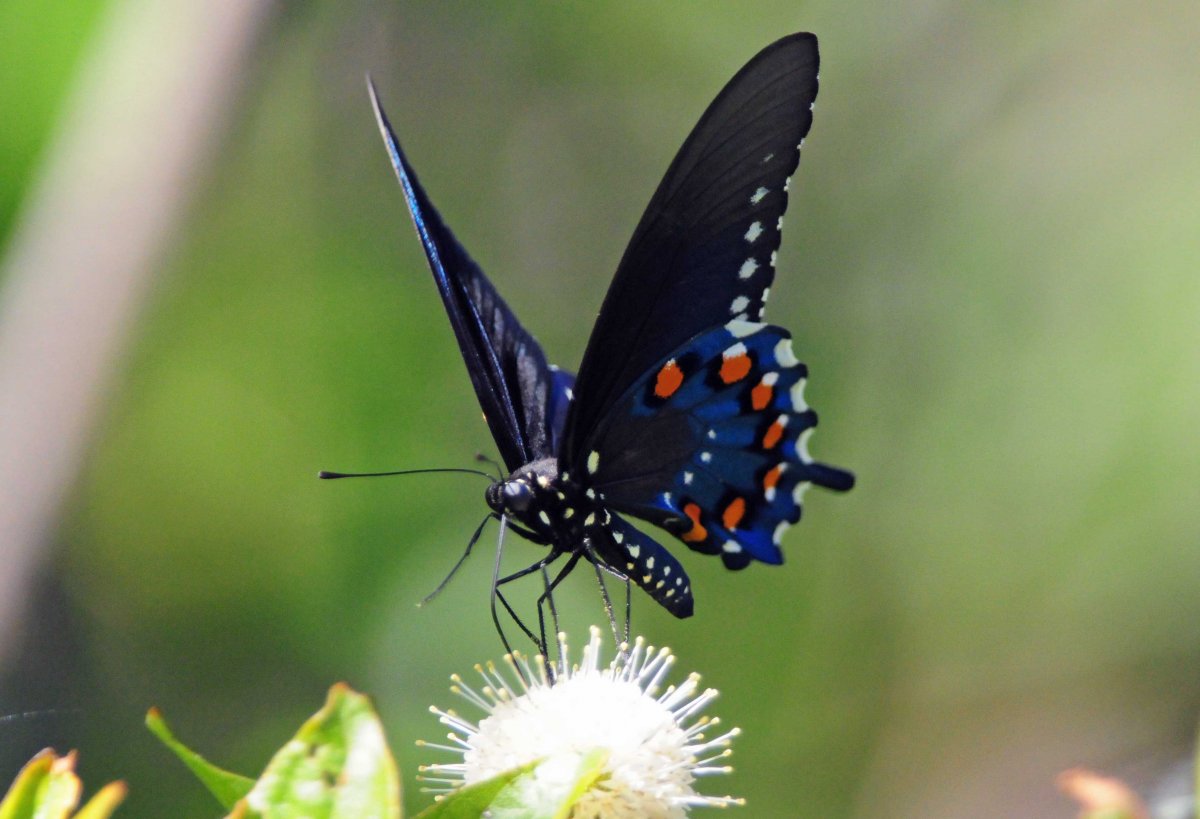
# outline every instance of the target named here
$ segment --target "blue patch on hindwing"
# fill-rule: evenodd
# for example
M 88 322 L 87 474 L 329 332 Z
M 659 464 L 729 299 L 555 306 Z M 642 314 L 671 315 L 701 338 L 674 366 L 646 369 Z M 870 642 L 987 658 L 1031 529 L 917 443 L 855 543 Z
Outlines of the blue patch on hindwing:
M 793 356 L 787 331 L 771 325 L 741 322 L 712 329 L 699 335 L 647 373 L 617 405 L 633 418 L 676 419 L 676 429 L 686 430 L 690 452 L 672 477 L 666 490 L 627 506 L 658 510 L 658 521 L 696 552 L 721 555 L 728 568 L 742 568 L 754 560 L 772 564 L 783 562 L 779 542 L 786 528 L 800 519 L 801 509 L 796 488 L 804 482 L 837 483 L 843 473 L 813 462 L 798 442 L 817 422 L 816 414 L 805 406 L 801 392 L 807 369 Z

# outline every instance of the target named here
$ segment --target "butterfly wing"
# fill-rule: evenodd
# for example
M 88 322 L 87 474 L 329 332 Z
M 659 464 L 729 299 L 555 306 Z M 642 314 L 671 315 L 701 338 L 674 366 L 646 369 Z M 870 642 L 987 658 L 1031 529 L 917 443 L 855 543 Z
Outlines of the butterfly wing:
M 779 223 L 788 203 L 788 182 L 799 161 L 799 147 L 812 122 L 811 108 L 817 93 L 818 54 L 816 36 L 801 32 L 766 47 L 733 77 L 704 113 L 671 164 L 631 238 L 606 297 L 581 364 L 576 405 L 568 422 L 565 459 L 570 462 L 587 455 L 586 439 L 602 417 L 643 373 L 698 333 L 737 318 L 759 320 L 774 272 L 775 253 L 780 243 Z
M 699 552 L 721 554 L 728 568 L 742 568 L 754 559 L 779 564 L 781 534 L 799 519 L 801 494 L 812 483 L 843 491 L 854 484 L 850 473 L 812 461 L 806 440 L 817 419 L 801 397 L 806 373 L 793 354 L 787 331 L 760 322 L 773 272 L 790 179 L 798 164 L 800 146 L 809 129 L 817 85 L 818 53 L 814 35 L 796 34 L 767 47 L 738 72 L 708 108 L 670 166 L 625 252 L 584 356 L 560 458 L 566 469 L 581 472 L 610 507 L 661 525 Z
M 571 396 L 572 375 L 549 366 L 539 345 L 524 329 L 480 269 L 455 238 L 430 201 L 405 156 L 378 99 L 373 83 L 367 82 L 378 125 L 435 280 L 486 421 L 509 471 L 535 460 L 555 454 L 561 437 Z
M 547 449 L 546 456 L 560 451 L 567 417 L 572 402 L 575 380 L 575 375 L 554 365 L 550 365 L 551 376 L 549 396 L 544 413 L 546 427 Z
M 851 473 L 813 461 L 806 443 L 818 419 L 803 398 L 807 370 L 794 356 L 788 331 L 765 323 L 737 321 L 700 334 L 649 371 L 614 406 L 613 412 L 591 438 L 596 452 L 589 478 L 608 506 L 663 526 L 696 552 L 720 554 L 727 568 L 741 569 L 755 559 L 772 565 L 783 562 L 779 544 L 786 529 L 800 519 L 802 494 L 813 484 L 844 492 L 854 484 Z

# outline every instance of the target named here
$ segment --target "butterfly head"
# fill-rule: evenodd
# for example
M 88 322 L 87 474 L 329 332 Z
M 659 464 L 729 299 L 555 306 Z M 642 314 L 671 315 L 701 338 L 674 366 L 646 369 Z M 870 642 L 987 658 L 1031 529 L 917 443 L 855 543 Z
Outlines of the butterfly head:
M 560 474 L 557 459 L 546 458 L 525 465 L 504 479 L 489 486 L 484 495 L 490 509 L 521 527 L 526 536 L 533 535 L 536 542 L 561 545 L 566 552 L 568 545 L 577 543 L 594 527 L 607 525 L 611 516 L 597 495 Z
M 520 518 L 526 515 L 534 502 L 534 489 L 527 477 L 521 476 L 494 483 L 486 490 L 485 497 L 489 507 L 498 513 Z
M 549 512 L 559 505 L 563 498 L 558 486 L 558 468 L 556 459 L 546 458 L 523 466 L 504 479 L 491 484 L 485 492 L 485 500 L 492 510 L 536 531 L 548 525 Z

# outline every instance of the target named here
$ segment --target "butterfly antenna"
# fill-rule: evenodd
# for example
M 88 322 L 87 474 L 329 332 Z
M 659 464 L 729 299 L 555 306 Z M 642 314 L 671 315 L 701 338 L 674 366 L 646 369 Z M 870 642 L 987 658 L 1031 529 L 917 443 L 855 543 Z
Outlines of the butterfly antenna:
M 418 607 L 422 607 L 432 601 L 445 587 L 470 555 L 473 548 L 480 537 L 488 521 L 498 517 L 493 513 L 489 513 L 477 527 L 469 540 L 464 552 L 450 571 L 431 593 L 418 602 Z
M 477 462 L 486 463 L 492 466 L 496 471 L 499 479 L 503 480 L 505 474 L 501 466 L 497 461 L 486 455 L 480 452 L 475 454 L 475 459 Z
M 463 468 L 430 468 L 428 469 L 421 469 L 367 473 L 345 473 L 322 470 L 318 474 L 319 479 L 329 480 L 345 478 L 394 476 L 420 474 L 449 473 L 457 473 L 478 475 L 492 481 L 493 477 L 488 473 L 479 470 Z

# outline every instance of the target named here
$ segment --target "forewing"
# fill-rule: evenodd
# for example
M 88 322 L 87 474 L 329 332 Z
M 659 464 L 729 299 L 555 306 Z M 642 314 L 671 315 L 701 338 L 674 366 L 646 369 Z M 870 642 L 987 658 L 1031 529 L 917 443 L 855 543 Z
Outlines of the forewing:
M 504 461 L 510 472 L 531 461 L 554 454 L 570 400 L 571 375 L 549 367 L 538 343 L 524 329 L 480 269 L 455 238 L 430 201 L 408 161 L 381 106 L 372 82 L 367 83 L 379 128 L 404 195 L 484 415 Z
M 669 167 L 631 239 L 600 312 L 581 365 L 575 403 L 567 423 L 563 464 L 573 469 L 587 456 L 586 441 L 620 396 L 655 363 L 699 333 L 737 319 L 759 321 L 773 274 L 790 179 L 799 162 L 800 144 L 810 128 L 817 87 L 818 57 L 816 37 L 804 33 L 789 36 L 764 49 L 736 74 L 707 109 Z

